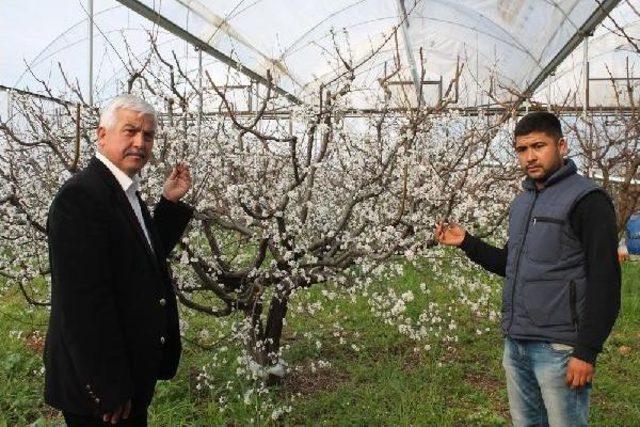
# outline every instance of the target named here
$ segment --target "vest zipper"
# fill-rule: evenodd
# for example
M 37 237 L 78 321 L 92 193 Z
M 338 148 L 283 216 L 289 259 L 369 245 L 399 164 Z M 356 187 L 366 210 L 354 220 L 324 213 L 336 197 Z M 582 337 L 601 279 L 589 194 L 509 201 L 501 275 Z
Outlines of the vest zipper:
M 571 318 L 572 322 L 577 332 L 578 328 L 578 322 L 576 304 L 577 297 L 576 294 L 576 286 L 575 281 L 571 280 L 570 283 L 570 302 Z
M 525 244 L 529 228 L 529 224 L 531 220 L 532 213 L 536 203 L 538 195 L 538 190 L 534 190 L 534 199 L 528 212 L 527 219 L 525 223 L 525 231 L 516 259 L 516 270 L 514 274 L 513 288 L 512 291 L 511 302 L 510 317 L 509 324 L 507 328 L 507 334 L 509 334 L 513 323 L 514 312 L 515 292 L 516 294 L 517 281 L 520 265 L 520 260 Z
M 533 223 L 535 226 L 536 222 L 544 222 L 553 223 L 557 224 L 562 225 L 566 222 L 562 220 L 554 218 L 541 216 L 538 216 L 533 218 Z

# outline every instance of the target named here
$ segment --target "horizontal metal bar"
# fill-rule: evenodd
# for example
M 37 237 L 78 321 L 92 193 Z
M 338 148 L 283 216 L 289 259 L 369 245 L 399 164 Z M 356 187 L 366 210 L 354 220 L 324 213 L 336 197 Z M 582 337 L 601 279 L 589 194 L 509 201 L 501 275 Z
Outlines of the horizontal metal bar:
M 218 86 L 219 89 L 245 89 L 253 87 L 250 85 L 225 85 L 223 86 Z
M 40 99 L 50 101 L 56 103 L 60 105 L 75 106 L 82 103 L 68 101 L 60 98 L 44 95 L 29 91 L 15 88 L 7 86 L 0 84 L 0 91 L 7 91 L 15 92 L 22 95 L 26 95 Z M 95 107 L 88 107 L 95 110 L 99 110 Z
M 364 117 L 372 115 L 381 114 L 401 115 L 411 112 L 415 112 L 417 108 L 390 108 L 386 110 L 374 109 L 348 109 L 339 111 L 340 116 L 352 118 Z M 496 115 L 511 111 L 501 107 L 458 107 L 450 109 L 447 108 L 429 113 L 435 116 L 449 113 L 454 110 L 465 116 L 474 116 L 480 114 Z M 627 114 L 638 114 L 640 109 L 631 107 L 592 107 L 587 110 L 592 114 L 596 115 Z M 289 110 L 268 110 L 262 113 L 263 120 L 290 119 L 292 112 Z M 580 105 L 575 107 L 569 107 L 559 108 L 559 115 L 574 115 L 583 113 L 583 109 Z M 203 113 L 203 117 L 217 117 L 230 115 L 229 111 L 215 111 Z M 255 117 L 256 112 L 248 110 L 233 111 L 234 115 L 240 117 Z M 530 108 L 520 107 L 515 112 L 519 114 L 524 114 L 528 111 L 534 111 Z M 159 113 L 159 117 L 164 117 L 166 113 Z
M 397 85 L 412 85 L 415 83 L 412 81 L 393 81 L 385 83 L 390 86 Z M 424 85 L 438 85 L 442 83 L 442 81 L 440 80 L 423 80 L 422 83 Z
M 589 81 L 640 81 L 640 78 L 625 78 L 622 77 L 618 78 L 589 78 Z

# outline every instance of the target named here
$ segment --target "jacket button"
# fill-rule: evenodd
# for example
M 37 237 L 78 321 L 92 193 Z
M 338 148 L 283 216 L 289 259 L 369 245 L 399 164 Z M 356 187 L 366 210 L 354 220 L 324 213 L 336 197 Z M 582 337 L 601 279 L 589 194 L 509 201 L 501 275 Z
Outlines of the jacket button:
M 162 337 L 161 335 L 160 340 L 161 345 L 164 345 L 166 341 L 165 337 L 163 335 Z
M 162 306 L 165 306 L 166 304 L 166 300 L 163 298 L 159 300 L 159 304 Z

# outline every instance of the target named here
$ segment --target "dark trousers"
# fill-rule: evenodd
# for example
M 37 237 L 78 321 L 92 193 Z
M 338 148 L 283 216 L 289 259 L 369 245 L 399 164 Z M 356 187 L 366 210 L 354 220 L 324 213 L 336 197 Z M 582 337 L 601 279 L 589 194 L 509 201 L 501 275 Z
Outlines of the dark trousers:
M 100 418 L 88 415 L 79 415 L 62 412 L 66 423 L 70 427 L 100 427 L 113 426 L 113 424 L 103 422 L 101 416 Z M 115 426 L 132 427 L 147 427 L 147 408 L 144 408 L 144 410 L 132 411 L 127 419 L 119 421 Z

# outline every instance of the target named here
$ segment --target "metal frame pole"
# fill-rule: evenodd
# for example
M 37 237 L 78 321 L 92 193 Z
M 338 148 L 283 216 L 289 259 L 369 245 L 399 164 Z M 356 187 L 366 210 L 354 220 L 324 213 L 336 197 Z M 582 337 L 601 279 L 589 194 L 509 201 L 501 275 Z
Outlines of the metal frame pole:
M 196 47 L 198 54 L 198 91 L 199 95 L 198 97 L 199 101 L 198 105 L 197 128 L 197 143 L 199 147 L 201 137 L 201 129 L 203 110 L 203 69 L 202 54 L 202 50 Z
M 408 17 L 405 6 L 404 0 L 397 0 L 398 14 L 401 21 L 400 27 L 402 34 L 408 63 L 409 63 L 414 86 L 416 93 L 416 98 L 419 106 L 422 102 L 421 95 L 421 76 L 419 76 L 416 62 L 412 51 L 413 49 L 410 38 L 408 33 L 409 29 L 409 24 Z
M 583 112 L 586 116 L 588 110 L 589 104 L 589 62 L 588 58 L 589 50 L 589 34 L 586 34 L 584 38 L 583 45 L 583 79 L 584 89 L 583 96 Z
M 93 107 L 93 29 L 94 9 L 93 0 L 88 0 L 88 39 L 89 43 L 88 64 L 88 104 Z
M 555 72 L 550 74 L 551 79 L 550 77 L 548 80 L 547 87 L 547 111 L 551 111 L 552 109 L 552 87 L 553 81 L 552 83 L 552 78 L 555 74 Z
M 10 129 L 12 129 L 13 107 L 13 99 L 12 92 L 8 90 L 7 95 L 6 101 L 7 115 L 6 122 Z

